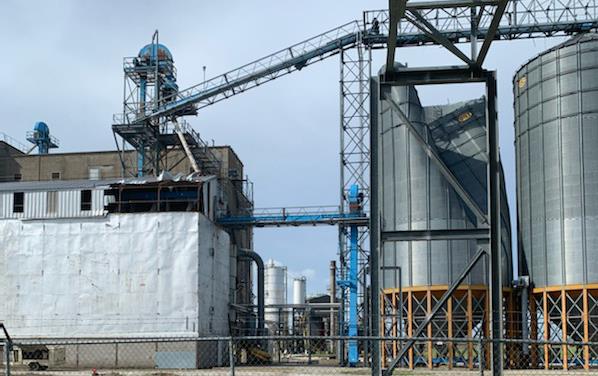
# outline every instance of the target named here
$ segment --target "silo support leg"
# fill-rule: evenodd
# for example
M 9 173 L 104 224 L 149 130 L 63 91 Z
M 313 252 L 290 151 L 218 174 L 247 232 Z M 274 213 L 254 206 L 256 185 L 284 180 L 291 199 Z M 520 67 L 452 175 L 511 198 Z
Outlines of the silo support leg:
M 565 290 L 561 290 L 561 314 L 562 336 L 562 341 L 565 342 L 567 341 L 568 333 L 567 328 L 568 330 L 567 319 L 567 296 Z M 568 347 L 565 343 L 562 346 L 562 354 L 563 370 L 569 370 L 568 363 Z
M 583 322 L 584 338 L 584 342 L 589 342 L 589 325 L 588 302 L 588 292 L 587 288 L 583 288 Z M 589 370 L 590 363 L 590 359 L 589 346 L 584 346 L 584 369 Z

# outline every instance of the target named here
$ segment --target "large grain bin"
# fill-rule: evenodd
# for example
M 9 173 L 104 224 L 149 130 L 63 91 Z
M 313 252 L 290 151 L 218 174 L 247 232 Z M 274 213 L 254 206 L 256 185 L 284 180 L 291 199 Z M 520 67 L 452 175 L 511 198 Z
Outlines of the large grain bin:
M 598 235 L 598 35 L 589 33 L 579 35 L 542 53 L 520 68 L 514 77 L 515 117 L 519 246 L 524 256 L 521 269 L 529 274 L 533 287 L 530 308 L 532 312 L 531 334 L 534 338 L 555 340 L 594 341 L 598 339 Z M 573 364 L 571 350 L 569 358 L 562 356 L 563 352 L 540 349 L 539 359 L 569 367 Z M 590 348 L 582 363 L 587 363 L 596 357 L 598 349 Z
M 413 86 L 394 86 L 375 105 L 371 112 L 378 113 L 377 119 L 380 135 L 377 139 L 380 156 L 379 169 L 381 231 L 461 229 L 478 227 L 476 218 L 461 200 L 398 115 L 391 104 L 398 106 L 425 140 L 434 150 L 481 209 L 487 211 L 487 174 L 485 98 L 441 106 L 422 107 L 417 91 Z M 385 293 L 383 322 L 388 335 L 410 335 L 461 273 L 478 250 L 476 241 L 458 240 L 443 241 L 384 241 L 382 247 L 382 286 Z M 445 306 L 445 310 L 431 324 L 425 334 L 432 337 L 474 337 L 482 333 L 488 333 L 487 321 L 488 293 L 488 270 L 485 262 L 477 265 Z M 471 366 L 475 360 L 475 355 L 466 344 L 439 342 L 416 344 L 410 357 L 410 366 L 438 364 L 443 361 L 453 362 L 457 356 Z M 512 278 L 511 243 L 509 213 L 503 180 L 501 184 L 502 242 L 502 267 L 506 301 L 512 303 L 509 288 Z M 392 354 L 394 349 L 386 347 L 387 353 Z

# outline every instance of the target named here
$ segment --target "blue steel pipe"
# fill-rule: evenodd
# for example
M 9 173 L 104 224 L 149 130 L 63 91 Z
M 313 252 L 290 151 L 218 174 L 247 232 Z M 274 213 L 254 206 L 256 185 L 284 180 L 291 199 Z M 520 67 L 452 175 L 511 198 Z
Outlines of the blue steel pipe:
M 349 289 L 349 302 L 348 337 L 356 337 L 358 333 L 358 270 L 359 266 L 358 262 L 359 248 L 358 250 L 359 231 L 357 225 L 350 225 L 350 243 L 349 254 L 348 279 L 338 281 L 339 286 Z M 357 185 L 351 185 L 349 192 L 349 199 L 350 215 L 356 215 L 362 213 L 362 196 Z M 359 361 L 358 345 L 356 340 L 348 340 L 348 365 L 352 367 L 356 366 Z
M 349 289 L 350 293 L 349 298 L 349 318 L 348 333 L 349 337 L 354 337 L 358 335 L 357 300 L 357 289 L 358 267 L 358 227 L 353 224 L 350 228 L 350 255 L 349 278 Z M 359 357 L 358 354 L 357 341 L 353 340 L 349 341 L 348 357 L 349 365 L 354 367 L 358 362 Z
M 143 176 L 143 169 L 145 162 L 145 147 L 142 143 L 138 149 L 137 160 L 137 176 L 139 177 Z M 146 100 L 146 79 L 143 77 L 140 81 L 140 89 L 139 93 L 140 109 L 140 114 L 145 114 Z

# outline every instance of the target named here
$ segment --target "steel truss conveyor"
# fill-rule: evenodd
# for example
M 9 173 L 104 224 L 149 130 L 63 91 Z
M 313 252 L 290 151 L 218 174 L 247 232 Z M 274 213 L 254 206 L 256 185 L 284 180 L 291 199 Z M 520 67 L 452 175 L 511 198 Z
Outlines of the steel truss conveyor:
M 220 101 L 329 57 L 360 43 L 374 47 L 385 47 L 388 36 L 389 16 L 386 10 L 364 12 L 363 19 L 352 21 L 238 68 L 178 92 L 170 97 L 164 97 L 157 107 L 147 107 L 144 113 L 130 112 L 117 115 L 115 119 L 118 124 L 133 124 L 158 117 L 187 115 L 191 106 L 197 110 Z M 509 1 L 496 31 L 495 39 L 506 40 L 552 36 L 558 34 L 570 34 L 598 27 L 595 2 L 544 0 Z M 498 1 L 482 0 L 476 2 L 464 1 L 415 2 L 407 5 L 407 10 L 421 18 L 420 22 L 431 25 L 448 41 L 454 43 L 470 41 L 472 37 L 483 39 L 489 30 Z M 397 47 L 438 44 L 428 32 L 423 32 L 411 22 L 400 22 L 397 36 Z M 372 26 L 375 18 L 379 23 L 378 28 Z

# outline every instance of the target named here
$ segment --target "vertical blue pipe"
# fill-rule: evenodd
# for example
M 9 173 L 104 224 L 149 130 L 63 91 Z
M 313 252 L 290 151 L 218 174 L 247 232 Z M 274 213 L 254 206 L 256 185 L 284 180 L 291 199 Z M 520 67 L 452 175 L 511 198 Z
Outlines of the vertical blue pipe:
M 141 116 L 145 115 L 146 95 L 146 81 L 145 77 L 140 79 L 139 94 L 139 111 Z M 145 162 L 145 145 L 141 144 L 137 152 L 137 176 L 139 177 L 143 176 L 143 169 Z
M 146 86 L 147 86 L 145 78 L 141 78 L 140 81 L 139 94 L 139 98 L 140 105 L 139 107 L 141 116 L 142 114 L 143 116 L 145 112 L 146 92 Z
M 350 292 L 349 301 L 350 305 L 349 310 L 349 322 L 348 333 L 349 337 L 354 337 L 358 335 L 357 301 L 358 265 L 358 227 L 354 225 L 350 227 L 350 255 L 349 278 L 349 288 Z M 349 343 L 348 354 L 349 366 L 355 366 L 358 362 L 358 348 L 356 340 L 350 340 Z
M 348 337 L 356 337 L 358 334 L 358 298 L 357 294 L 358 284 L 358 240 L 359 234 L 357 226 L 354 225 L 350 227 L 349 271 L 348 279 L 349 295 L 349 312 Z M 349 192 L 349 203 L 350 213 L 355 214 L 361 212 L 361 202 L 358 185 L 351 185 Z M 356 366 L 359 360 L 358 345 L 356 340 L 349 340 L 348 349 L 348 360 L 349 366 Z
M 145 148 L 143 144 L 142 144 L 137 151 L 137 176 L 139 177 L 143 176 L 143 169 L 145 162 Z
M 359 252 L 359 236 L 358 225 L 349 226 L 350 231 L 349 236 L 349 262 L 347 266 L 347 273 L 342 280 L 338 280 L 337 284 L 343 288 L 343 303 L 344 301 L 344 293 L 345 289 L 349 288 L 349 309 L 347 333 L 343 331 L 349 338 L 358 336 L 358 274 L 359 266 L 358 262 Z M 349 210 L 352 215 L 362 215 L 362 196 L 359 192 L 359 187 L 356 185 L 352 185 L 349 190 L 348 198 L 349 204 Z M 352 367 L 356 366 L 359 361 L 358 345 L 357 340 L 348 339 L 348 365 Z M 340 307 L 344 308 L 344 304 Z
M 48 154 L 49 152 L 49 146 L 48 146 L 50 141 L 46 139 L 41 139 L 43 140 L 38 141 L 37 145 L 39 154 Z

